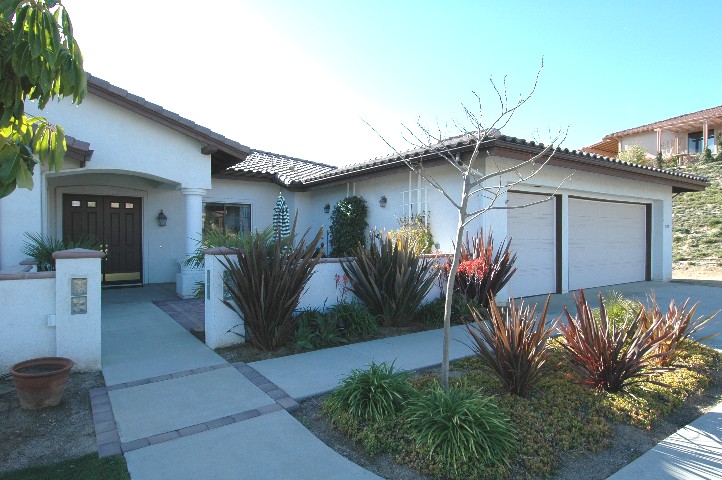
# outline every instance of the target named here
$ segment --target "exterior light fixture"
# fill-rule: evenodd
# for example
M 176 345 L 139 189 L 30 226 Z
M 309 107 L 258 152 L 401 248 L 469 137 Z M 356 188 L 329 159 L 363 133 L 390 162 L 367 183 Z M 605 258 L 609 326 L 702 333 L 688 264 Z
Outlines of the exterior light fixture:
M 380 207 L 385 208 L 387 205 L 387 198 L 386 196 L 382 196 L 379 201 L 379 203 Z
M 323 208 L 324 213 L 328 214 L 330 211 L 330 204 L 328 203 L 327 202 Z
M 161 210 L 157 217 L 158 225 L 161 227 L 165 227 L 167 223 L 167 216 L 164 214 L 163 210 Z

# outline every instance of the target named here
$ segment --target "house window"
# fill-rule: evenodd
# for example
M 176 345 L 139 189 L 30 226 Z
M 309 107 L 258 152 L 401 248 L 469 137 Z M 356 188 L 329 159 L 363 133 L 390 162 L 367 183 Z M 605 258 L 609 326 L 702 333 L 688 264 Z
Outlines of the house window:
M 218 231 L 224 234 L 235 234 L 242 232 L 249 231 L 251 226 L 251 206 L 247 204 L 235 204 L 207 203 L 204 208 L 203 217 L 204 231 Z
M 427 189 L 420 174 L 415 174 L 409 171 L 409 185 L 408 190 L 402 191 L 402 207 L 403 217 L 408 219 L 416 216 L 420 216 L 424 218 L 425 224 L 428 224 L 428 216 L 429 212 L 428 208 Z
M 688 154 L 694 154 L 703 152 L 704 148 L 703 138 L 703 134 L 702 130 L 697 132 L 693 132 L 688 134 Z M 713 129 L 708 129 L 708 139 L 707 143 L 709 148 L 714 151 L 715 141 L 715 135 Z

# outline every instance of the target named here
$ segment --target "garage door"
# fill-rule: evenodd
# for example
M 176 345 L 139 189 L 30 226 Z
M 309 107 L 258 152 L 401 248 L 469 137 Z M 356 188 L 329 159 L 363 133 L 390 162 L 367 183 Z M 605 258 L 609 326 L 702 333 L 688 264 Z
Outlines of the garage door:
M 626 204 L 569 198 L 569 289 L 572 290 L 640 281 L 644 281 L 646 276 L 647 243 L 646 236 L 646 205 Z
M 523 208 L 508 210 L 508 236 L 512 239 L 511 250 L 517 254 L 517 271 L 508 284 L 508 292 L 515 297 L 545 294 L 556 291 L 556 256 L 555 201 L 551 200 Z M 508 193 L 508 206 L 527 205 L 545 198 L 539 195 L 516 193 Z

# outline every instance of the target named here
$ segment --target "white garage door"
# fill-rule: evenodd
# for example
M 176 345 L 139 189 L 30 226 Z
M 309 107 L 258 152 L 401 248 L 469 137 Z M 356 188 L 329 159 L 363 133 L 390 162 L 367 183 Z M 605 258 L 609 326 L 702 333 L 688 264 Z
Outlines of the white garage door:
M 572 290 L 640 281 L 644 281 L 646 276 L 646 205 L 613 203 L 569 198 L 569 289 Z
M 523 208 L 508 210 L 508 235 L 511 239 L 511 252 L 518 254 L 516 263 L 517 271 L 508 284 L 508 294 L 515 297 L 545 294 L 556 291 L 556 265 L 555 202 L 553 198 L 548 201 Z M 516 193 L 508 193 L 508 206 L 527 205 L 545 198 L 539 195 Z

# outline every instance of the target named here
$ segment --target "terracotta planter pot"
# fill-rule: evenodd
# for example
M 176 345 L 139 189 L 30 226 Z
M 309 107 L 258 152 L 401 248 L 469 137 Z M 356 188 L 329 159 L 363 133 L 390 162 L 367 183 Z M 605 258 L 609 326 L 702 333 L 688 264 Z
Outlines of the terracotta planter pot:
M 60 357 L 43 357 L 29 360 L 15 364 L 10 369 L 19 398 L 21 409 L 33 410 L 58 405 L 62 399 L 70 370 L 74 364 L 71 359 Z

